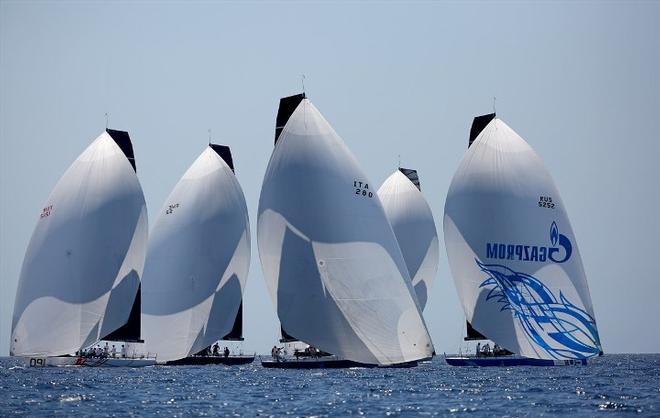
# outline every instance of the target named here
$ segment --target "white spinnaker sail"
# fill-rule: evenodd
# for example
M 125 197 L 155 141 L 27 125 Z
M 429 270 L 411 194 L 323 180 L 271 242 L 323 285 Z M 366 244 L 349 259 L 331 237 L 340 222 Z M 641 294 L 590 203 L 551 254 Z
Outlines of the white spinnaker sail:
M 588 287 L 578 247 L 560 195 L 550 175 L 541 160 L 528 144 L 500 119 L 493 119 L 476 139 L 465 155 L 452 181 L 445 204 L 444 235 L 452 275 L 468 321 L 479 332 L 510 351 L 532 358 L 553 359 L 575 359 L 597 355 L 601 349 Z
M 264 180 L 259 203 L 258 244 L 263 271 L 283 329 L 290 335 L 322 350 L 354 361 L 373 364 L 392 364 L 429 357 L 433 351 L 431 340 L 416 302 L 407 269 L 394 235 L 379 200 L 355 158 L 338 135 L 309 100 L 304 99 L 290 117 L 272 154 Z
M 425 309 L 429 292 L 437 273 L 439 260 L 439 246 L 436 228 L 430 206 L 416 185 L 400 170 L 396 170 L 392 175 L 388 177 L 378 190 L 378 195 L 395 234 L 408 269 L 421 310 Z
M 142 319 L 143 333 L 147 350 L 156 353 L 160 362 L 183 358 L 204 349 L 230 332 L 239 309 L 250 263 L 250 235 L 247 208 L 242 190 L 232 170 L 212 147 L 207 147 L 186 172 L 168 197 L 152 230 L 143 280 Z
M 57 355 L 70 354 L 97 341 L 126 323 L 138 289 L 144 264 L 148 231 L 145 199 L 134 169 L 124 153 L 108 133 L 104 132 L 76 159 L 60 179 L 44 205 L 24 258 L 14 309 L 10 349 L 11 355 Z M 115 292 L 123 297 L 115 297 L 109 302 Z

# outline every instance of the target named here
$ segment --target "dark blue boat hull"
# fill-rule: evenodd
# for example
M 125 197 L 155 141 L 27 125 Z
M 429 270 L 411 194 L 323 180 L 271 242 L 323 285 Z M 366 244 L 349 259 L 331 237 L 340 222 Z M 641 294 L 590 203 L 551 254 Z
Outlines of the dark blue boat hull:
M 191 356 L 185 358 L 166 362 L 165 365 L 171 366 L 184 365 L 225 365 L 229 366 L 234 365 L 243 365 L 253 363 L 255 356 L 231 356 L 227 357 L 219 356 Z
M 355 367 L 368 368 L 373 368 L 377 367 L 384 368 L 409 368 L 418 366 L 418 362 L 414 361 L 384 366 L 381 366 L 373 364 L 366 364 L 343 359 L 328 359 L 318 358 L 316 359 L 293 360 L 293 359 L 280 361 L 270 360 L 266 360 L 262 361 L 262 366 L 266 368 L 293 369 L 326 369 L 349 368 Z
M 581 365 L 587 365 L 587 359 L 563 360 L 553 360 L 537 359 L 514 356 L 508 356 L 504 357 L 446 357 L 445 360 L 449 365 L 454 366 L 485 367 L 500 367 L 523 366 L 558 366 Z

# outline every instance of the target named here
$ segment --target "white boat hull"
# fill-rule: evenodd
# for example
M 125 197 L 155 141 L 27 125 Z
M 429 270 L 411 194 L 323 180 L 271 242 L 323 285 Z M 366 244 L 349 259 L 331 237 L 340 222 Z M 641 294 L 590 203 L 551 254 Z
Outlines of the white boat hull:
M 114 358 L 110 357 L 106 358 L 90 357 L 64 356 L 58 356 L 56 357 L 25 357 L 26 364 L 31 367 L 74 367 L 78 366 L 91 367 L 142 367 L 151 366 L 156 364 L 156 360 L 152 358 Z

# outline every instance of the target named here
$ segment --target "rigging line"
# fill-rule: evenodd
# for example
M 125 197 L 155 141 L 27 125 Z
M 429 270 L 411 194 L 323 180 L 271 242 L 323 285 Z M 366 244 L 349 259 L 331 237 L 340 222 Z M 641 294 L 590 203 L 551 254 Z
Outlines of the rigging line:
M 306 118 L 306 108 L 305 104 L 304 99 L 306 96 L 304 80 L 305 80 L 305 75 L 303 74 L 301 74 L 301 80 L 303 96 L 303 111 L 304 123 L 305 129 L 307 129 Z
M 210 147 L 211 143 L 212 135 L 212 131 L 210 127 L 208 130 L 208 144 Z
M 110 115 L 107 111 L 105 114 L 106 123 L 105 126 L 106 131 L 108 129 L 109 119 L 109 115 Z
M 493 113 L 496 113 L 496 98 L 497 97 L 493 96 Z

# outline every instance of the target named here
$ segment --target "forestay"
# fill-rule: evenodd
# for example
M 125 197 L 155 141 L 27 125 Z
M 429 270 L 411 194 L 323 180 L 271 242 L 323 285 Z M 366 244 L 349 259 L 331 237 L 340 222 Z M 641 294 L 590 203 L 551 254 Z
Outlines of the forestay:
M 213 145 L 206 148 L 178 182 L 164 204 L 151 234 L 143 282 L 143 332 L 147 349 L 158 354 L 157 361 L 168 361 L 183 358 L 204 349 L 230 332 L 238 313 L 250 263 L 250 235 L 247 208 L 242 190 L 231 168 L 216 150 L 224 150 L 225 158 L 230 158 L 229 148 Z
M 416 170 L 398 169 L 382 184 L 378 191 L 378 195 L 395 234 L 406 264 L 421 310 L 425 308 L 430 290 L 438 270 L 439 256 L 438 240 L 436 228 L 430 206 L 422 194 Z
M 309 100 L 303 99 L 292 114 L 279 137 L 266 172 L 259 202 L 258 243 L 263 271 L 283 329 L 293 337 L 325 351 L 353 361 L 374 364 L 391 364 L 431 357 L 433 347 L 420 311 L 414 299 L 409 275 L 395 237 L 374 189 L 352 154 L 341 139 Z
M 541 160 L 528 144 L 500 119 L 493 119 L 477 137 L 463 159 L 452 181 L 446 200 L 444 222 L 444 236 L 452 275 L 468 321 L 476 330 L 508 350 L 531 358 L 552 359 L 577 359 L 598 355 L 601 350 L 592 304 L 578 247 L 564 205 L 551 177 Z
M 59 355 L 70 354 L 99 340 L 126 323 L 140 283 L 146 249 L 147 235 L 147 215 L 144 197 L 133 166 L 129 159 L 133 157 L 129 138 L 125 132 L 109 131 L 101 134 L 73 163 L 59 180 L 43 207 L 25 255 L 14 307 L 10 353 L 14 355 Z M 109 133 L 123 134 L 122 145 L 130 155 L 125 153 Z

